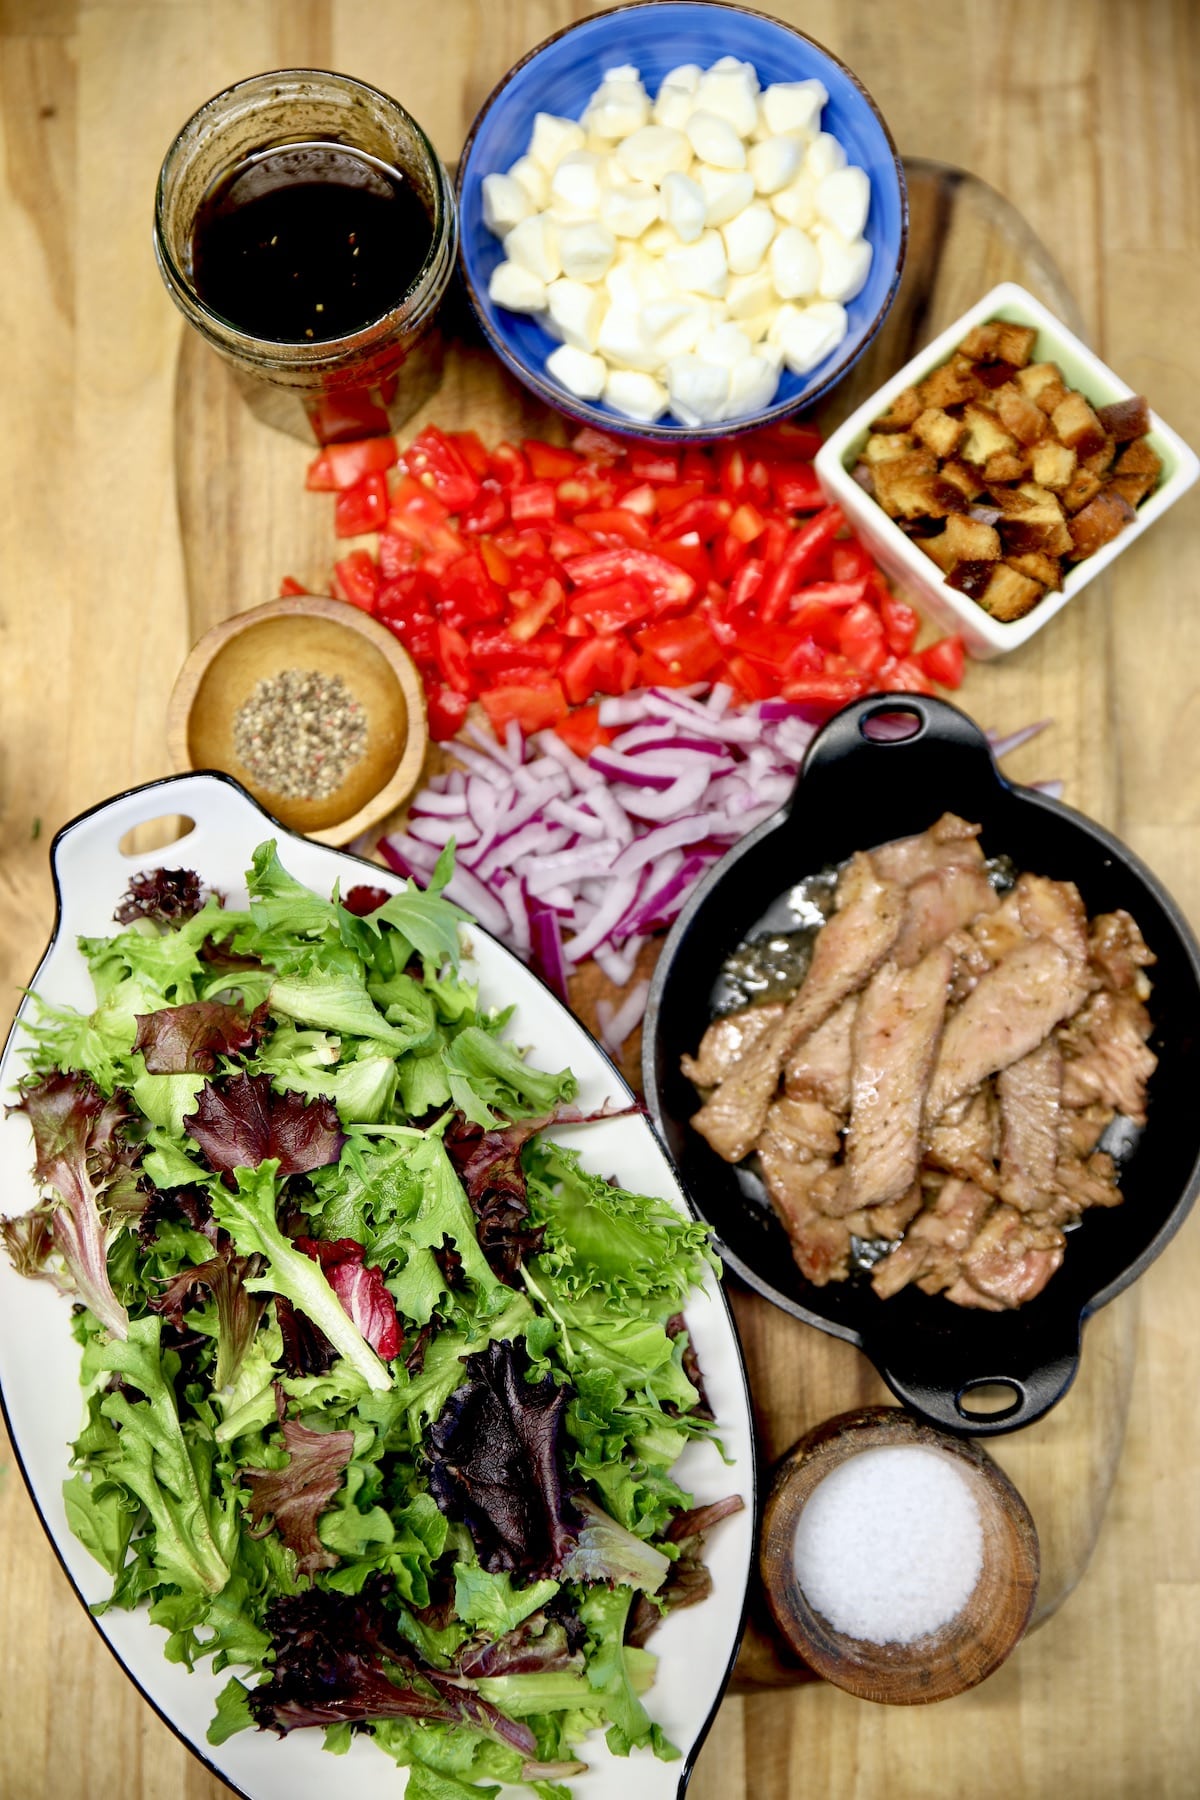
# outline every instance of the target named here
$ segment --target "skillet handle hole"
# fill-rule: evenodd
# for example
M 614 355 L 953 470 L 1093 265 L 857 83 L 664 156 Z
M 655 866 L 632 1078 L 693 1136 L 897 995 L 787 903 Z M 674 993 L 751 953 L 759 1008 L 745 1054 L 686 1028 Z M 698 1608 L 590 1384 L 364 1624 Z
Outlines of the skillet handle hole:
M 860 732 L 863 738 L 872 743 L 879 744 L 908 741 L 917 736 L 923 730 L 925 723 L 923 716 L 915 710 L 893 706 L 873 711 L 860 721 Z
M 195 829 L 195 821 L 189 817 L 180 815 L 164 815 L 142 822 L 130 828 L 119 841 L 118 848 L 122 856 L 135 857 L 166 848 L 186 837 Z
M 956 1395 L 957 1410 L 966 1419 L 994 1419 L 1006 1417 L 1018 1409 L 1024 1398 L 1021 1390 L 1013 1383 L 1002 1380 L 970 1383 Z

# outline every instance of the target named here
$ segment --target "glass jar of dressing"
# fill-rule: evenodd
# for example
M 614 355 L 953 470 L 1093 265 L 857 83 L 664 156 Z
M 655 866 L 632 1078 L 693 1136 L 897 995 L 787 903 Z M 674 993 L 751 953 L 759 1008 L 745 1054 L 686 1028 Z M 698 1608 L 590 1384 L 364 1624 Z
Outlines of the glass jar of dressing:
M 162 165 L 156 195 L 153 246 L 165 286 L 189 323 L 226 359 L 255 414 L 276 427 L 321 444 L 388 432 L 400 426 L 431 396 L 440 381 L 443 345 L 436 315 L 454 270 L 458 222 L 450 179 L 420 126 L 396 101 L 366 84 L 340 74 L 300 69 L 262 74 L 237 83 L 204 104 L 179 132 Z

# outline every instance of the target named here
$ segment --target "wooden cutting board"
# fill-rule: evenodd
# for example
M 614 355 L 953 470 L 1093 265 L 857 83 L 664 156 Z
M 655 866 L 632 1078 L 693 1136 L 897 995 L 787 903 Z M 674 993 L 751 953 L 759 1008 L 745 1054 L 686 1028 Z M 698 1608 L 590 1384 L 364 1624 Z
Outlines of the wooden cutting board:
M 176 477 L 193 638 L 232 614 L 272 597 L 287 574 L 315 592 L 328 591 L 331 564 L 350 544 L 334 538 L 329 498 L 305 494 L 303 476 L 314 449 L 269 429 L 252 417 L 223 366 L 191 332 L 181 338 L 175 409 Z M 1078 331 L 1079 312 L 1047 250 L 1011 206 L 981 181 L 940 164 L 906 161 L 911 208 L 908 260 L 896 303 L 875 343 L 816 418 L 831 428 L 909 357 L 1000 279 L 1018 280 Z M 1120 1455 L 1133 1372 L 1137 1319 L 1136 1289 L 1119 1298 L 1088 1324 L 1079 1378 L 1063 1402 L 1044 1420 L 990 1446 L 1029 1504 L 1042 1542 L 1042 1581 L 1033 1624 L 1042 1623 L 1069 1596 L 1090 1561 Z M 801 1434 L 831 1414 L 891 1397 L 858 1350 L 802 1324 L 732 1280 L 729 1285 L 748 1366 L 764 1480 L 771 1466 Z M 429 419 L 449 429 L 472 427 L 489 443 L 528 434 L 561 439 L 565 425 L 507 376 L 461 315 L 455 315 L 443 386 L 426 411 L 411 422 L 411 436 Z M 750 1624 L 735 1673 L 735 1687 L 748 1691 L 816 1679 L 777 1641 L 758 1595 L 752 1595 Z M 1035 716 L 1034 680 L 1021 691 L 999 664 L 973 667 L 960 701 L 983 725 L 1009 729 Z M 594 1030 L 596 1002 L 617 994 L 590 963 L 571 982 L 572 1009 Z M 1022 751 L 1011 772 L 1021 779 L 1060 774 L 1052 734 Z M 624 1074 L 638 1086 L 639 1036 L 625 1045 Z M 644 948 L 634 980 L 651 972 L 660 940 Z M 1057 624 L 1059 656 L 1070 657 L 1070 619 Z M 1090 796 L 1071 792 L 1067 796 L 1087 808 Z

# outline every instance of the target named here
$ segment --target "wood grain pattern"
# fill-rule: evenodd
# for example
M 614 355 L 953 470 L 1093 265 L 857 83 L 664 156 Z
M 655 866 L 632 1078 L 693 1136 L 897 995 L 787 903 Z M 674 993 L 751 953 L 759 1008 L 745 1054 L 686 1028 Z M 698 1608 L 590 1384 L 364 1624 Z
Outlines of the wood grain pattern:
M 162 293 L 149 251 L 149 203 L 160 157 L 181 120 L 220 86 L 253 70 L 311 61 L 363 76 L 406 100 L 451 157 L 479 100 L 519 52 L 590 7 L 567 0 L 445 0 L 435 13 L 416 0 L 0 0 L 0 316 L 6 341 L 0 469 L 0 956 L 9 999 L 34 963 L 52 911 L 45 840 L 67 817 L 124 786 L 166 771 L 162 732 L 169 687 L 200 622 L 189 617 L 173 458 L 179 320 Z M 775 1800 L 810 1792 L 863 1800 L 992 1795 L 1010 1800 L 1193 1800 L 1200 1766 L 1194 1671 L 1200 1662 L 1200 1453 L 1194 1415 L 1200 1356 L 1195 1310 L 1200 1231 L 1195 1219 L 1122 1307 L 1134 1312 L 1139 1354 L 1131 1378 L 1114 1308 L 1089 1327 L 1088 1359 L 1114 1381 L 1132 1380 L 1127 1440 L 1095 1559 L 1073 1600 L 980 1690 L 931 1709 L 878 1709 L 821 1686 L 727 1701 L 692 1782 L 692 1800 Z M 774 0 L 774 9 L 838 51 L 875 93 L 903 150 L 974 170 L 1012 200 L 1055 256 L 1099 350 L 1193 442 L 1200 440 L 1200 356 L 1195 328 L 1200 227 L 1200 12 L 1190 0 L 999 0 L 968 8 L 949 0 Z M 977 718 L 1003 728 L 1053 714 L 1055 733 L 1011 759 L 1016 777 L 1061 773 L 1070 800 L 1121 833 L 1200 920 L 1200 624 L 1191 592 L 1200 551 L 1200 501 L 1193 494 L 1049 632 L 1010 660 L 972 671 L 962 698 Z M 0 1463 L 0 1787 L 6 1800 L 215 1800 L 224 1791 L 153 1716 L 114 1664 L 65 1585 L 7 1451 Z M 1035 1451 L 1027 1435 L 998 1454 L 1024 1493 L 1042 1480 L 1062 1520 L 1085 1488 L 1052 1436 Z M 295 476 L 281 476 L 278 500 L 244 496 L 246 535 L 265 541 L 299 494 L 300 447 Z M 223 564 L 236 607 L 268 598 L 285 566 L 264 551 L 261 581 L 240 561 Z M 774 1425 L 781 1450 L 828 1398 L 817 1389 L 781 1395 L 791 1414 Z

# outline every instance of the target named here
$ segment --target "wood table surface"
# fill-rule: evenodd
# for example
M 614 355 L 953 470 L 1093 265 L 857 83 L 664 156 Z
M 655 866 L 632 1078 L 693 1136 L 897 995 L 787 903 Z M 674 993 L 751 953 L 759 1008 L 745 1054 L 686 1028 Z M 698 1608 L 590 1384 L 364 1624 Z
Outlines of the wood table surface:
M 46 938 L 53 911 L 45 845 L 65 819 L 122 788 L 163 773 L 166 696 L 191 639 L 176 492 L 175 389 L 181 322 L 162 291 L 150 250 L 150 204 L 159 160 L 182 119 L 220 86 L 259 69 L 301 64 L 339 68 L 375 82 L 411 106 L 449 160 L 492 83 L 526 48 L 588 9 L 556 0 L 388 0 L 0 0 L 0 453 L 0 1014 L 7 1015 Z M 979 1691 L 928 1709 L 875 1708 L 819 1685 L 726 1701 L 691 1784 L 692 1800 L 887 1799 L 1188 1800 L 1200 1793 L 1200 1430 L 1194 1398 L 1200 1387 L 1200 1224 L 1195 1218 L 1139 1286 L 1138 1351 L 1124 1453 L 1092 1566 L 1073 1598 Z M 1200 444 L 1200 6 L 1184 0 L 777 0 L 776 11 L 839 53 L 870 87 L 904 152 L 968 167 L 1011 199 L 1054 253 L 1099 352 L 1192 442 Z M 1068 799 L 1115 830 L 1156 869 L 1196 923 L 1200 918 L 1200 502 L 1195 492 L 1038 640 L 1003 663 L 971 668 L 961 701 L 980 721 L 1004 729 L 1051 714 L 1055 729 L 1011 761 L 1013 775 L 1061 774 Z M 223 1791 L 139 1698 L 86 1620 L 44 1540 L 8 1447 L 0 1445 L 0 1800 L 216 1800 Z

